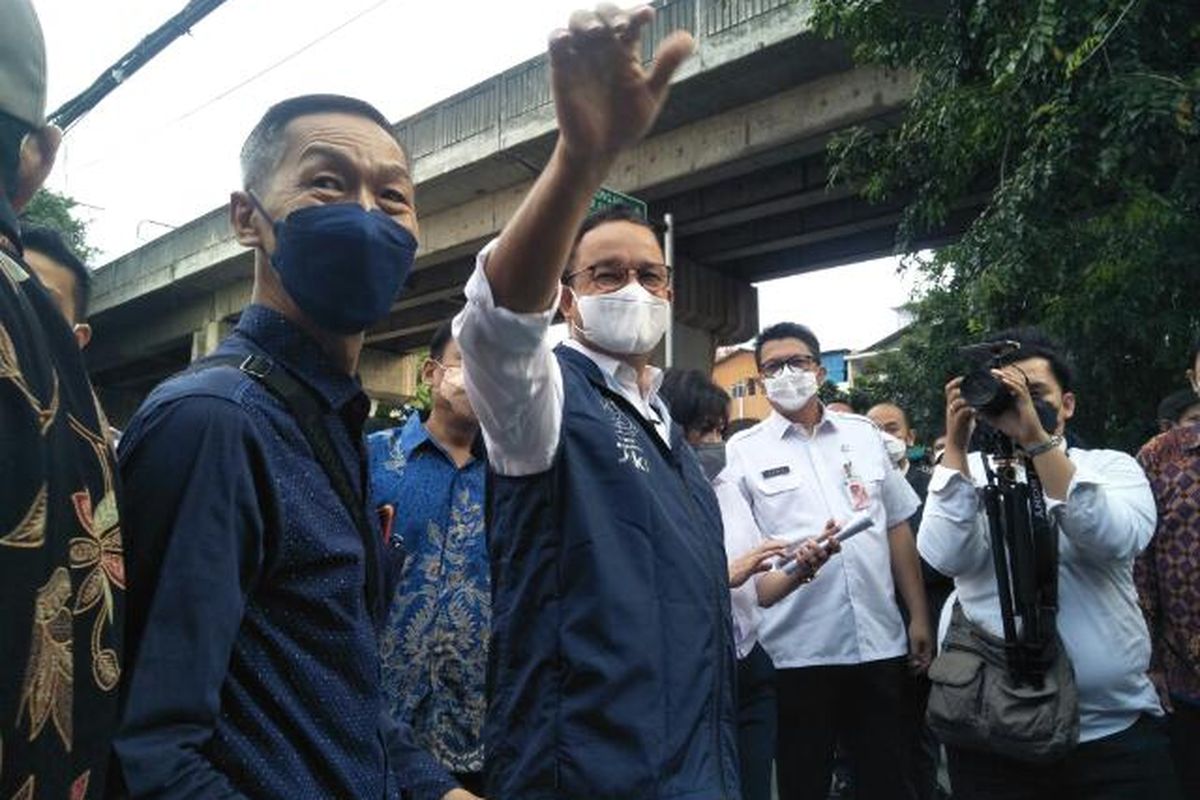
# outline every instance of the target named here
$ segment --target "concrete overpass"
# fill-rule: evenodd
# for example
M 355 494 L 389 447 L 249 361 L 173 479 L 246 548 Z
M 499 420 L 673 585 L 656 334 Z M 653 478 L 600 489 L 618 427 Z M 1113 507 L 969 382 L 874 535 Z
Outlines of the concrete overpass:
M 675 363 L 710 365 L 714 346 L 744 340 L 757 330 L 757 301 L 751 282 L 891 253 L 901 204 L 869 206 L 845 189 L 830 190 L 823 148 L 830 134 L 855 123 L 888 125 L 911 93 L 910 76 L 854 67 L 843 47 L 811 35 L 808 3 L 803 0 L 664 0 L 644 50 L 645 58 L 669 31 L 683 27 L 696 34 L 699 52 L 678 74 L 671 99 L 651 136 L 617 163 L 606 184 L 648 200 L 652 217 L 671 212 L 677 222 Z M 406 356 L 424 345 L 436 326 L 462 306 L 462 289 L 478 249 L 501 229 L 548 158 L 556 135 L 545 56 L 536 57 L 396 124 L 413 157 L 422 237 L 419 259 L 405 291 L 387 319 L 369 333 L 361 371 L 370 394 L 395 400 L 414 391 L 417 362 Z M 224 206 L 96 270 L 92 322 L 96 334 L 87 354 L 96 385 L 114 420 L 123 421 L 153 384 L 215 346 L 250 298 L 251 257 L 231 237 Z

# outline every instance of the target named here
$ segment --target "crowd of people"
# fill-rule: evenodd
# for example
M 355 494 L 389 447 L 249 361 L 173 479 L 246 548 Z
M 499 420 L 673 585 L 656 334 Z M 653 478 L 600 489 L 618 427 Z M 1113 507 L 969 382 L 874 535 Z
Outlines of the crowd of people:
M 307 94 L 270 106 L 246 140 L 229 216 L 237 241 L 254 252 L 254 296 L 221 346 L 151 392 L 117 442 L 85 374 L 89 271 L 54 232 L 21 225 L 18 214 L 50 172 L 62 133 L 45 122 L 46 53 L 30 0 L 0 0 L 0 652 L 0 798 L 411 798 L 415 800 L 825 800 L 830 794 L 874 800 L 1200 798 L 1200 344 L 1186 373 L 1191 385 L 1163 402 L 1160 433 L 1137 455 L 1082 447 L 1067 435 L 1079 398 L 1065 351 L 1031 328 L 995 332 L 989 403 L 959 377 L 946 386 L 945 430 L 926 451 L 900 405 L 886 401 L 857 413 L 820 402 L 825 376 L 817 334 L 797 321 L 761 330 L 753 355 L 772 412 L 764 420 L 730 421 L 728 396 L 705 371 L 660 370 L 650 362 L 671 321 L 672 275 L 654 225 L 624 207 L 588 214 L 589 202 L 618 157 L 649 132 L 693 43 L 685 32 L 668 36 L 645 68 L 640 46 L 652 9 L 578 11 L 548 44 L 559 136 L 548 163 L 501 234 L 479 253 L 462 312 L 435 332 L 421 373 L 432 401 L 398 427 L 368 430 L 369 402 L 356 375 L 365 331 L 389 312 L 415 260 L 419 231 L 410 159 L 387 119 L 361 99 Z M 549 326 L 561 317 L 571 336 L 554 347 Z

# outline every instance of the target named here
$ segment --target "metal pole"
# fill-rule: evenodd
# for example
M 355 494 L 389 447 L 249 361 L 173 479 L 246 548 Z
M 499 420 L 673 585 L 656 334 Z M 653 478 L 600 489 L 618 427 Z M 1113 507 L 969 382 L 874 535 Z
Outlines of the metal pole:
M 675 269 L 674 238 L 674 225 L 673 214 L 667 212 L 664 217 L 665 228 L 664 245 L 666 263 L 671 268 L 673 273 Z M 673 350 L 674 336 L 674 302 L 670 308 L 670 322 L 667 329 L 665 339 L 665 367 L 669 369 L 673 366 L 674 358 Z

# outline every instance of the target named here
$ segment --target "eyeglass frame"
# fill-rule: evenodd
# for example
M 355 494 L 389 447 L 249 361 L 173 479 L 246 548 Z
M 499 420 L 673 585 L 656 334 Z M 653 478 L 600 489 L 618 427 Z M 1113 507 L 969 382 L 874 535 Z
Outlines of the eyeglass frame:
M 759 369 L 760 373 L 763 377 L 772 377 L 776 375 L 786 367 L 793 367 L 807 371 L 817 371 L 822 365 L 820 358 L 812 355 L 803 354 L 792 356 L 782 360 L 773 359 L 762 364 Z
M 642 287 L 651 292 L 664 291 L 672 286 L 673 269 L 669 264 L 653 262 L 643 262 L 635 266 L 628 265 L 618 259 L 610 259 L 600 261 L 565 274 L 562 279 L 562 283 L 566 285 L 574 278 L 583 273 L 591 273 L 589 279 L 592 284 L 599 285 L 595 279 L 595 270 L 600 267 L 611 267 L 624 269 L 624 281 L 610 289 L 602 289 L 602 293 L 609 293 L 618 291 L 629 283 L 629 274 L 634 273 L 637 281 Z M 655 288 L 647 286 L 641 277 L 642 271 L 652 268 L 662 268 L 665 272 L 665 279 L 662 286 Z

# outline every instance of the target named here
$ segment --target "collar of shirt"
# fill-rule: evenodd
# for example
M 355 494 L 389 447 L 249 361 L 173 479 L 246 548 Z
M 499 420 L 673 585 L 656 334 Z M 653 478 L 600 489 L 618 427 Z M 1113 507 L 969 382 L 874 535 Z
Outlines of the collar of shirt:
M 626 363 L 612 356 L 597 351 L 588 347 L 574 338 L 569 338 L 564 341 L 565 345 L 588 356 L 600 369 L 610 384 L 614 382 L 627 390 L 632 390 L 641 395 L 641 390 L 635 370 Z M 651 365 L 647 365 L 647 371 L 650 377 L 650 389 L 644 396 L 649 402 L 657 401 L 657 393 L 663 381 L 663 371 Z
M 421 447 L 425 446 L 437 452 L 449 461 L 453 462 L 441 443 L 432 436 L 419 414 L 414 413 L 403 426 L 399 434 L 399 447 L 406 460 L 410 460 L 415 452 Z M 477 436 L 472 448 L 472 459 L 462 466 L 466 468 L 477 462 L 481 456 L 481 437 Z
M 1200 448 L 1200 423 L 1194 423 L 1184 426 L 1177 426 L 1153 438 L 1142 449 L 1141 458 L 1169 460 L 1178 457 L 1184 453 Z
M 348 375 L 334 366 L 319 344 L 297 325 L 275 310 L 253 303 L 244 310 L 235 330 L 258 345 L 273 359 L 284 366 L 318 394 L 330 408 L 350 412 L 356 417 L 361 413 L 364 420 L 370 403 L 364 394 L 358 377 Z
M 611 390 L 630 398 L 640 398 L 642 403 L 660 417 L 649 421 L 663 426 L 661 432 L 670 431 L 670 416 L 666 406 L 657 393 L 663 381 L 663 371 L 649 364 L 647 370 L 650 377 L 649 392 L 642 394 L 635 370 L 623 361 L 592 349 L 573 338 L 568 338 L 562 344 L 581 353 L 594 362 L 604 376 L 606 383 Z
M 804 439 L 810 439 L 819 432 L 837 433 L 838 429 L 837 414 L 829 411 L 822 406 L 822 416 L 820 420 L 814 427 L 811 435 L 807 433 L 802 425 L 792 422 L 774 409 L 763 424 L 777 439 L 782 439 L 791 433 Z

